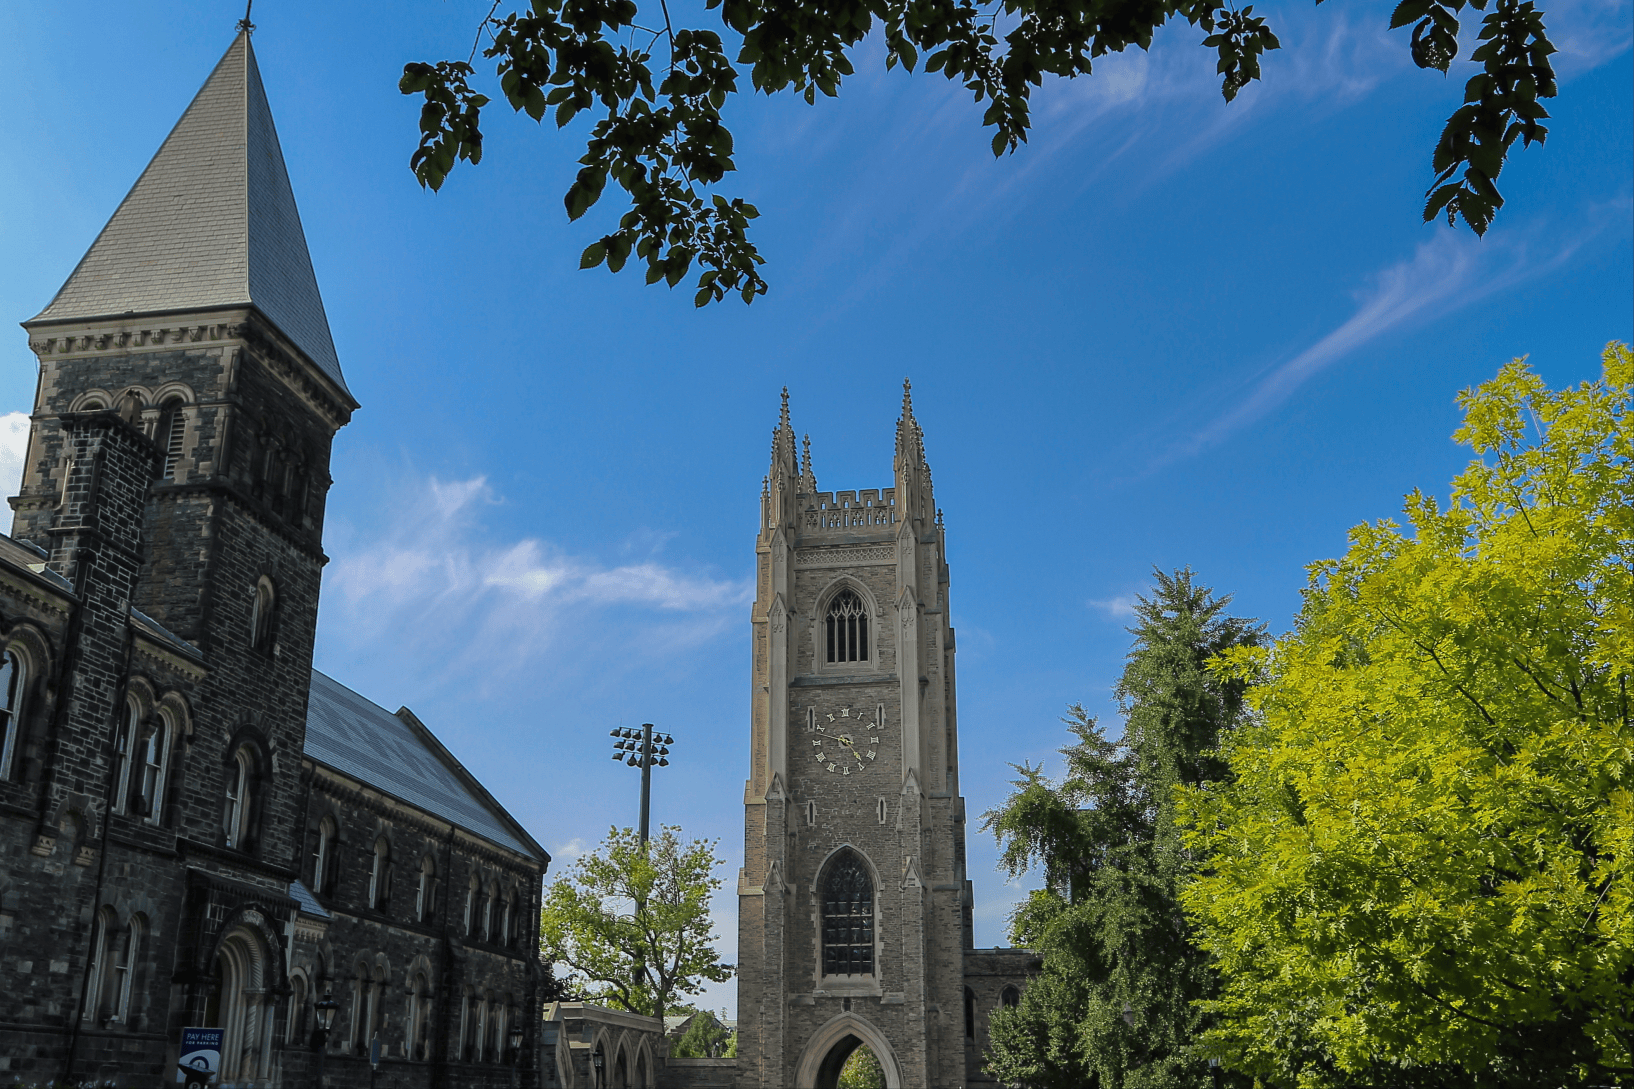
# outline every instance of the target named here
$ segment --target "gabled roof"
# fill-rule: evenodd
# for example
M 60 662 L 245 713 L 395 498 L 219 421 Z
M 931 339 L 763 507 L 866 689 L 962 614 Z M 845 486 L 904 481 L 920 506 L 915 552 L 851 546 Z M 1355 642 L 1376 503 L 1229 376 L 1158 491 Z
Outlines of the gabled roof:
M 498 845 L 548 863 L 549 856 L 408 710 L 394 714 L 314 669 L 312 676 L 304 754 L 309 758 Z
M 26 324 L 253 305 L 342 389 L 346 390 L 268 102 L 248 35 L 240 33 L 51 304 Z

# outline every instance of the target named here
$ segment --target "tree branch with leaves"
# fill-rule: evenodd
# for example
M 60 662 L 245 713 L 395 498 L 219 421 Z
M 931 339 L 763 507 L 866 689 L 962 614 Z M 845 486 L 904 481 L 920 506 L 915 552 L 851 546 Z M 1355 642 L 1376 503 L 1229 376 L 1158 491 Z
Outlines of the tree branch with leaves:
M 1201 45 L 1215 53 L 1222 95 L 1228 102 L 1261 74 L 1261 56 L 1281 44 L 1264 19 L 1231 0 L 834 0 L 705 0 L 721 28 L 675 26 L 665 0 L 659 2 L 661 25 L 646 24 L 634 0 L 534 0 L 526 9 L 489 11 L 477 32 L 505 100 L 514 111 L 564 127 L 584 112 L 597 112 L 576 177 L 563 198 L 569 219 L 577 220 L 599 201 L 611 180 L 629 202 L 615 229 L 584 249 L 580 266 L 621 270 L 632 255 L 647 264 L 646 280 L 676 286 L 697 266 L 694 300 L 699 307 L 736 293 L 746 304 L 767 291 L 762 257 L 748 234 L 755 206 L 713 191 L 735 167 L 733 138 L 722 115 L 745 69 L 755 92 L 835 97 L 854 68 L 849 57 L 877 27 L 884 32 L 886 67 L 939 73 L 988 105 L 982 117 L 995 156 L 1016 152 L 1031 131 L 1030 96 L 1046 79 L 1090 76 L 1096 58 L 1134 46 L 1146 51 L 1159 27 L 1178 20 L 1202 33 Z M 1424 218 L 1461 219 L 1483 235 L 1504 202 L 1495 183 L 1517 138 L 1526 146 L 1546 139 L 1544 100 L 1557 94 L 1543 14 L 1531 0 L 1402 0 L 1391 18 L 1392 29 L 1413 26 L 1409 49 L 1417 66 L 1446 73 L 1459 52 L 1460 11 L 1487 9 L 1471 59 L 1481 65 L 1436 144 Z M 410 164 L 421 185 L 439 190 L 458 162 L 482 158 L 481 114 L 491 99 L 473 86 L 475 50 L 469 60 L 407 63 L 399 86 L 403 94 L 421 96 L 420 141 Z M 1014 26 L 1000 38 L 999 17 Z M 723 33 L 737 45 L 730 56 Z
M 662 1017 L 681 995 L 697 995 L 705 982 L 722 982 L 732 977 L 733 967 L 720 961 L 710 913 L 711 896 L 723 883 L 714 873 L 725 861 L 715 854 L 716 840 L 681 841 L 679 827 L 666 826 L 644 848 L 633 829 L 612 829 L 597 850 L 578 859 L 570 872 L 548 886 L 541 913 L 540 944 L 542 958 L 568 970 L 568 982 L 593 1000 L 642 1014 Z

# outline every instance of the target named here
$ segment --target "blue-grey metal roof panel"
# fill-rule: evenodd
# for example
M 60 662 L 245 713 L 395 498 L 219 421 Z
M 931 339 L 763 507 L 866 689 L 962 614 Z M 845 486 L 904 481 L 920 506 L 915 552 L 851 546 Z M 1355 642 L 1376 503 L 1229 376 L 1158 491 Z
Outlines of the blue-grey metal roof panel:
M 327 919 L 331 917 L 329 912 L 318 902 L 313 894 L 302 882 L 297 880 L 289 885 L 289 894 L 296 903 L 301 912 L 321 918 Z
M 537 853 L 506 828 L 506 821 L 462 782 L 458 774 L 400 718 L 314 669 L 312 678 L 304 752 L 308 757 L 504 847 L 532 857 Z

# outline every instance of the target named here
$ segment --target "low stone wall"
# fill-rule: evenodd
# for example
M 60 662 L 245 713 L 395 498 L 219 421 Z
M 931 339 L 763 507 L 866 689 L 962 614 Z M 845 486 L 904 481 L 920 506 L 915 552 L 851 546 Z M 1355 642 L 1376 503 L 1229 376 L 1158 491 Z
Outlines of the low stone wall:
M 733 1089 L 736 1083 L 738 1060 L 734 1058 L 668 1058 L 660 1068 L 658 1089 Z

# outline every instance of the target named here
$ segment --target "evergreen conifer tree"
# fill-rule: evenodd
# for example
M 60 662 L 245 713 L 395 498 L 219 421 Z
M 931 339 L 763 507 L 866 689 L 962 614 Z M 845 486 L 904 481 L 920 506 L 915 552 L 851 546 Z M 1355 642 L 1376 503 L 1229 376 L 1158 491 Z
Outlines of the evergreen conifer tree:
M 1229 596 L 1217 597 L 1186 568 L 1169 574 L 1156 570 L 1152 595 L 1138 598 L 1133 645 L 1115 694 L 1125 718 L 1124 734 L 1114 742 L 1080 704 L 1064 720 L 1077 740 L 1066 748 L 1067 775 L 1053 782 L 1040 769 L 1021 764 L 1014 794 L 984 819 L 1002 847 L 1002 866 L 1014 876 L 1038 867 L 1045 881 L 1012 920 L 1012 940 L 1042 954 L 1043 972 L 1025 988 L 1019 1007 L 993 1014 L 987 1069 L 1005 1083 L 1042 1087 L 1210 1086 L 1221 1084 L 1193 1043 L 1204 1027 L 1194 1001 L 1213 994 L 1213 979 L 1205 955 L 1194 946 L 1178 893 L 1196 865 L 1174 824 L 1176 787 L 1220 780 L 1228 770 L 1216 753 L 1221 735 L 1236 726 L 1243 709 L 1243 683 L 1207 670 L 1208 661 L 1231 647 L 1259 645 L 1265 632 L 1256 621 L 1228 615 Z

